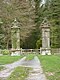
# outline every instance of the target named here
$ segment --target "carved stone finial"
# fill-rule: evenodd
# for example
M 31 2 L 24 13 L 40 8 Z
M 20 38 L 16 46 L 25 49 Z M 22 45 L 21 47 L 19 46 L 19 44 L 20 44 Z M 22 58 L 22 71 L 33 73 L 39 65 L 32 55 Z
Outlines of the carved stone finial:
M 41 28 L 49 28 L 50 27 L 50 23 L 46 17 L 45 17 L 42 23 L 41 24 Z
M 14 28 L 18 27 L 19 23 L 16 18 L 15 18 L 13 22 L 12 21 L 12 25 Z

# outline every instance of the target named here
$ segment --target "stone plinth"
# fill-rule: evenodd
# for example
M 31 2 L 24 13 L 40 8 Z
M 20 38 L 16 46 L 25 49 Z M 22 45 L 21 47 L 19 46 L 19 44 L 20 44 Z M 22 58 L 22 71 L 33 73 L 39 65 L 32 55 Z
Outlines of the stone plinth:
M 16 52 L 12 52 L 11 55 L 12 56 L 20 56 L 20 51 L 14 51 Z
M 11 52 L 11 56 L 20 56 L 21 52 L 18 48 L 18 50 L 16 49 L 12 49 Z
M 41 52 L 40 50 L 41 55 L 51 55 L 51 49 L 49 48 L 40 48 Z

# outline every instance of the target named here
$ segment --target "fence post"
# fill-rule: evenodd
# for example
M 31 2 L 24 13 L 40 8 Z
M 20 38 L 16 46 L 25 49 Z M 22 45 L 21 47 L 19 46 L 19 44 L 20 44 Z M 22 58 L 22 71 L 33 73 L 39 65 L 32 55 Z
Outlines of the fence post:
M 22 53 L 22 48 L 20 49 L 21 51 L 21 55 Z

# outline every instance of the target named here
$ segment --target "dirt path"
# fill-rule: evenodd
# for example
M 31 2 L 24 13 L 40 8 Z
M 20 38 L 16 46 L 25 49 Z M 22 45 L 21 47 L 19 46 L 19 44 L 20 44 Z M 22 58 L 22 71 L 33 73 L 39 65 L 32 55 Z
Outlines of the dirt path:
M 30 71 L 29 76 L 24 80 L 46 80 L 46 78 L 41 67 L 40 61 L 39 60 L 37 56 L 35 56 L 33 60 L 29 61 L 25 61 L 21 64 L 24 66 L 28 67 L 32 67 L 33 69 L 34 70 Z
M 15 68 L 19 66 L 30 67 L 32 68 L 32 71 L 30 71 L 29 76 L 24 80 L 46 80 L 46 78 L 41 67 L 40 61 L 39 60 L 37 56 L 35 56 L 33 60 L 28 61 L 24 60 L 27 58 L 25 57 L 23 58 L 18 61 L 15 62 L 11 64 L 5 65 L 4 66 L 6 69 L 2 71 L 0 71 L 0 78 L 2 78 L 2 80 L 6 80 L 7 77 L 10 76 L 10 75 L 14 69 Z
M 21 63 L 27 58 L 25 57 L 24 57 L 18 61 L 15 62 L 11 64 L 4 65 L 4 67 L 7 69 L 0 71 L 0 78 L 5 78 L 9 76 L 12 72 L 14 69 L 15 68 L 21 65 Z

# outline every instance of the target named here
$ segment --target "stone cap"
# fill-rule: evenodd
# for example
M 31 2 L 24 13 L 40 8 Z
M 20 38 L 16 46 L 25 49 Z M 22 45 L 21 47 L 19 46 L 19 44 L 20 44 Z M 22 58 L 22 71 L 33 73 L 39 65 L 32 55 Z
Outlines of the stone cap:
M 19 25 L 19 23 L 16 18 L 15 18 L 13 22 L 12 23 L 12 27 L 10 28 L 20 28 Z
M 51 25 L 50 24 L 47 18 L 45 17 L 43 21 L 40 26 L 42 28 L 50 28 Z

